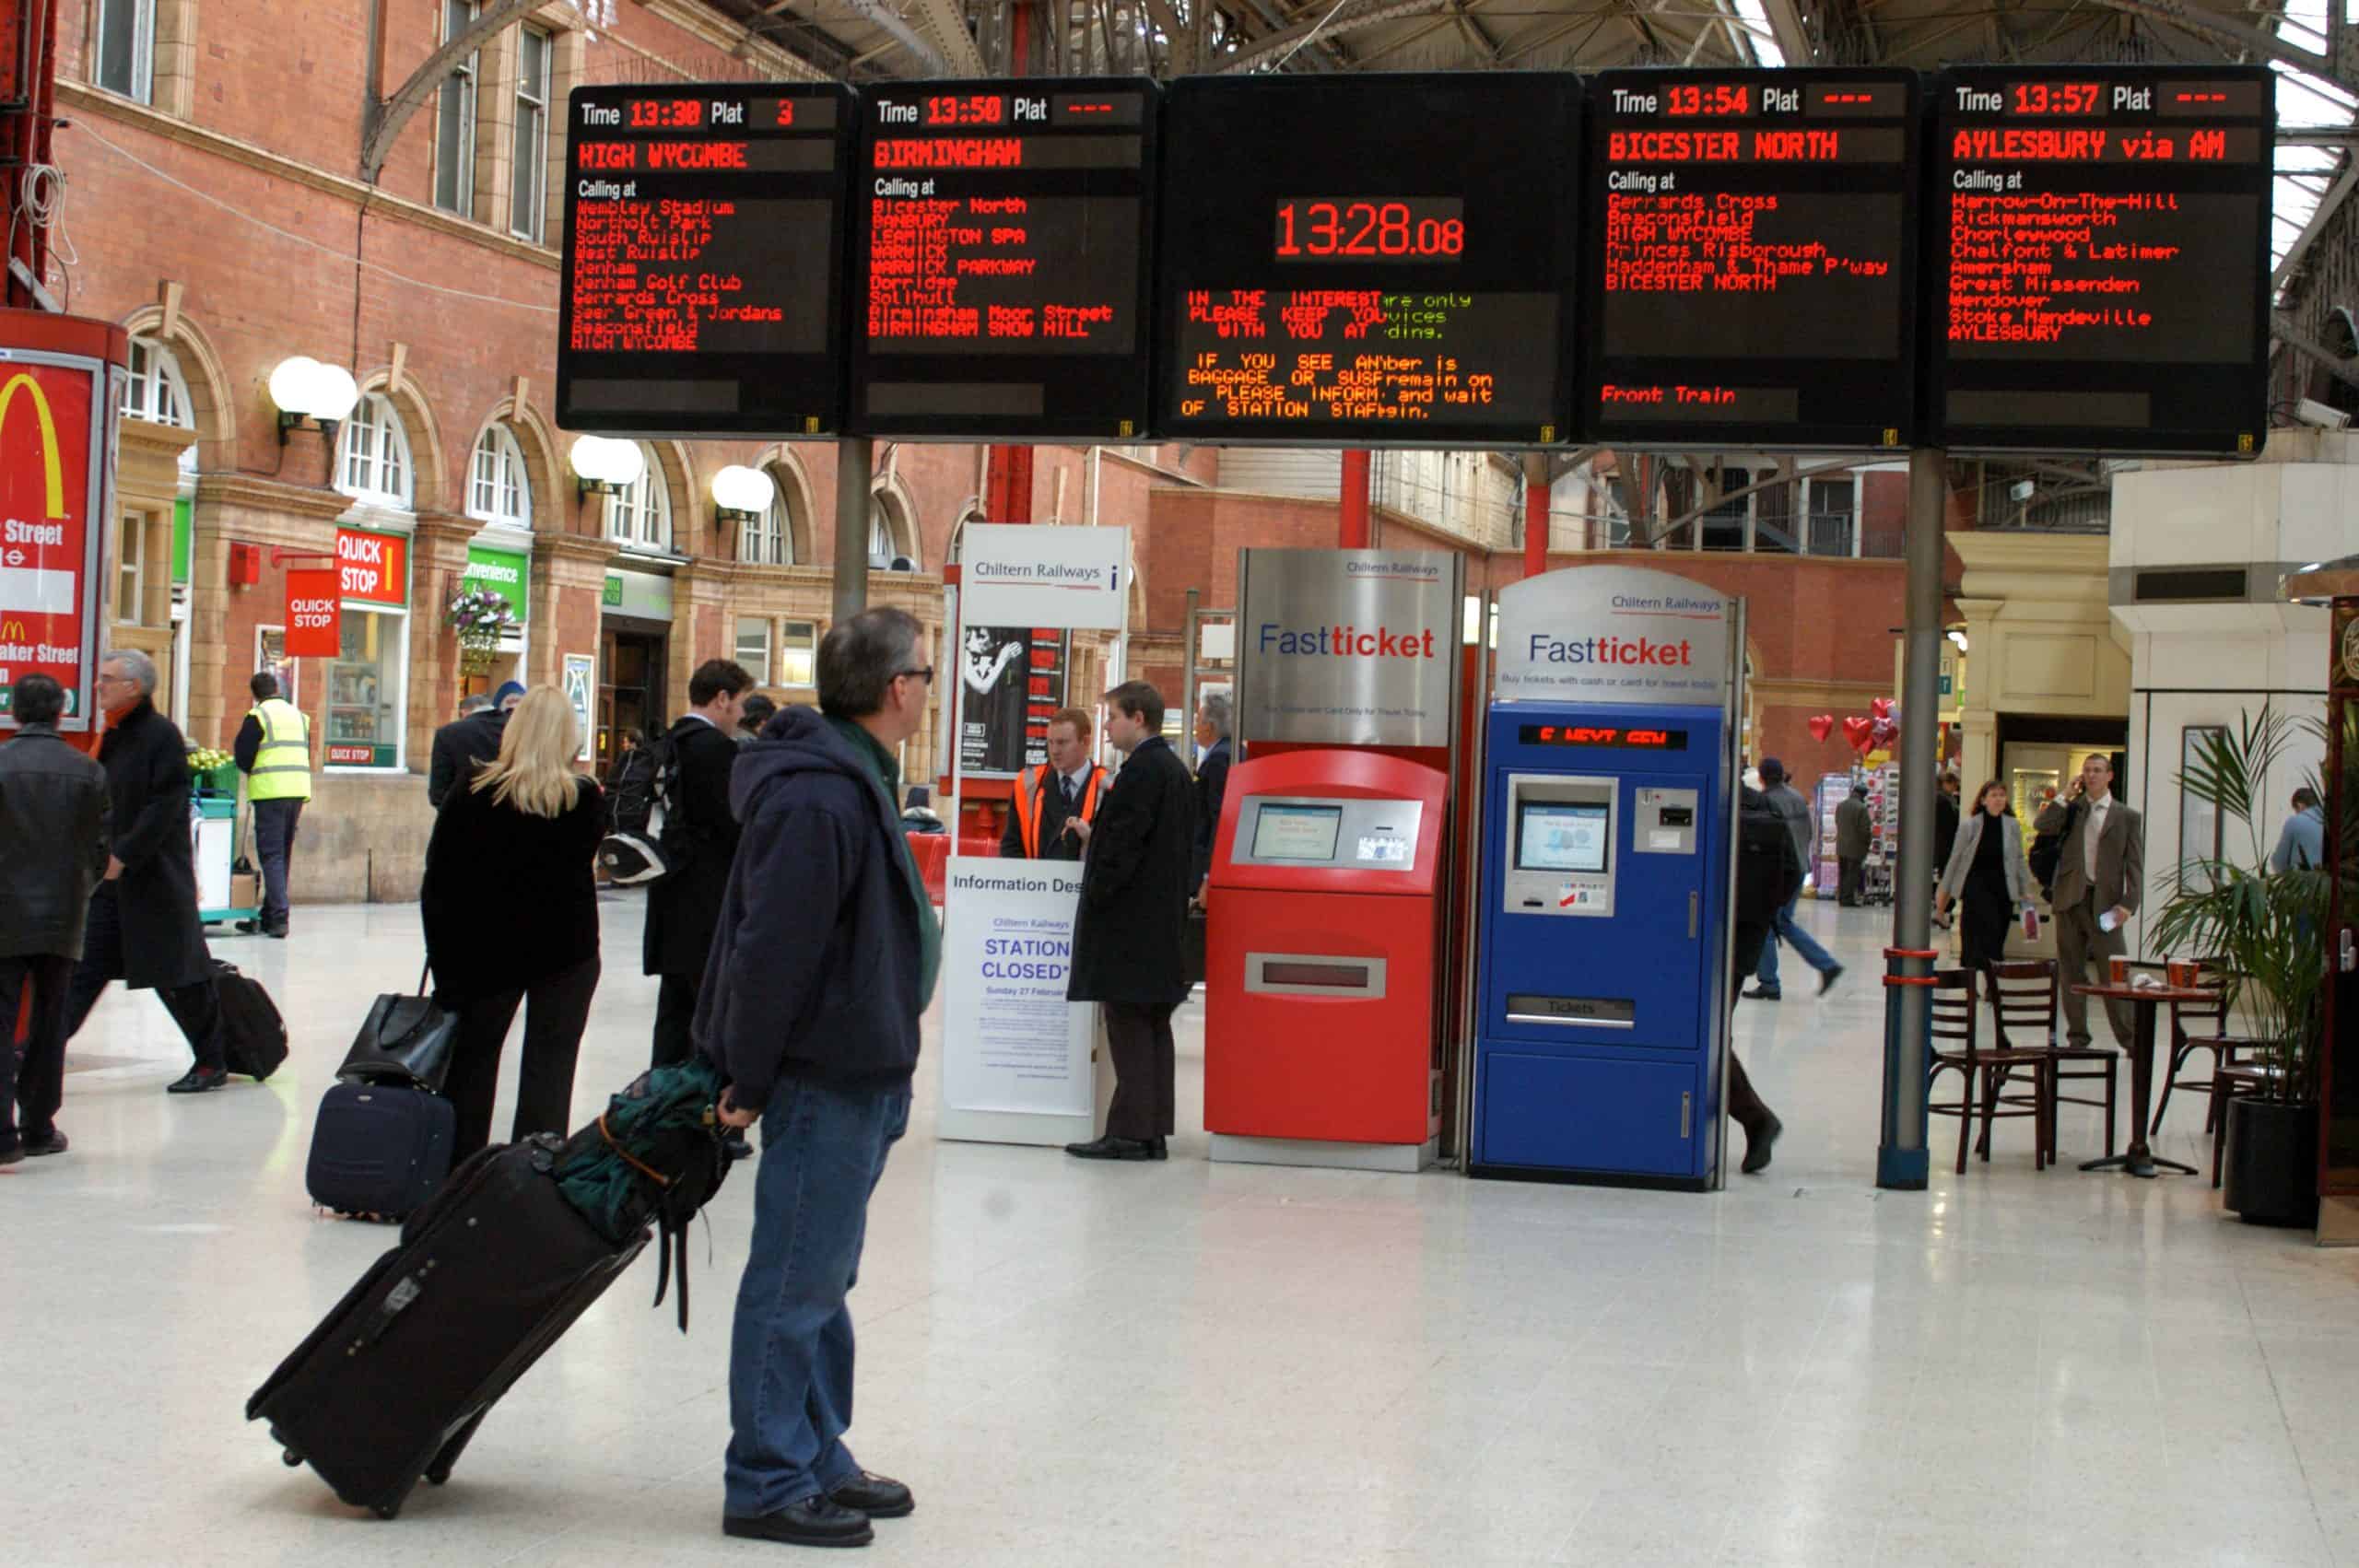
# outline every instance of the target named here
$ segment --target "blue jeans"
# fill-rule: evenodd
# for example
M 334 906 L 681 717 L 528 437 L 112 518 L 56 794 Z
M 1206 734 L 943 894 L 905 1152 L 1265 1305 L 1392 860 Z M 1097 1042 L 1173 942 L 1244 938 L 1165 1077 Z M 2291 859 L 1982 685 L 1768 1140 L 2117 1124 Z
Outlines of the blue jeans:
M 869 1200 L 892 1145 L 907 1130 L 910 1090 L 838 1090 L 788 1078 L 776 1086 L 763 1115 L 752 1241 L 736 1305 L 730 1365 L 732 1440 L 725 1456 L 725 1513 L 748 1517 L 775 1513 L 838 1487 L 860 1469 L 841 1440 L 852 1419 L 854 1338 L 846 1297 L 856 1281 Z
M 1837 966 L 1836 959 L 1792 919 L 1800 896 L 1799 890 L 1778 913 L 1769 940 L 1764 942 L 1756 977 L 1762 989 L 1774 991 L 1781 989 L 1778 975 L 1778 940 L 1790 943 L 1806 964 L 1823 975 Z

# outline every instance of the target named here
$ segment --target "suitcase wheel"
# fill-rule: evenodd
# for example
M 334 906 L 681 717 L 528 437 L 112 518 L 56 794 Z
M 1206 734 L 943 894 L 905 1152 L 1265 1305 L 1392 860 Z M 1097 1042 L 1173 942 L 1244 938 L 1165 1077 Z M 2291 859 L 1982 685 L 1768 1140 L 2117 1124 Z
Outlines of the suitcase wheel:
M 429 1484 L 439 1487 L 446 1484 L 450 1477 L 451 1469 L 449 1466 L 439 1466 L 425 1472 L 425 1478 Z
M 281 1457 L 284 1465 L 290 1469 L 299 1469 L 304 1462 L 300 1455 L 290 1447 L 283 1450 Z
M 396 1518 L 399 1509 L 398 1504 L 379 1504 L 372 1507 L 371 1512 L 381 1520 L 391 1521 Z

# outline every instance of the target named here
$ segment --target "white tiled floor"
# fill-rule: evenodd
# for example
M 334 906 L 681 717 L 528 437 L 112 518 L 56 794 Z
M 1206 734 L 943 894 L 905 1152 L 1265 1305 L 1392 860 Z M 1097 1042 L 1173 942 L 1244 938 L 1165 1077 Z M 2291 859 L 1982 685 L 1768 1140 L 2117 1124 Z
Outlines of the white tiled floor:
M 1996 1159 L 1917 1196 L 1874 1189 L 1884 911 L 1807 913 L 1854 971 L 1829 998 L 1741 1008 L 1742 1049 L 1789 1129 L 1771 1173 L 1712 1197 L 1207 1164 L 1203 1133 L 1182 1133 L 1168 1165 L 1077 1165 L 1052 1152 L 936 1143 L 925 1073 L 916 1118 L 876 1197 L 862 1283 L 861 1457 L 918 1489 L 919 1515 L 880 1526 L 873 1559 L 956 1564 L 1924 1563 L 2359 1565 L 2359 1259 L 2224 1218 L 2204 1181 L 2033 1172 L 2023 1129 L 2002 1129 Z M 292 942 L 219 941 L 283 1001 L 296 1054 L 276 1081 L 182 1102 L 160 1094 L 185 1057 L 152 997 L 111 994 L 76 1045 L 65 1116 L 72 1153 L 0 1171 L 0 1362 L 8 1375 L 7 1562 L 232 1564 L 756 1563 L 792 1553 L 718 1535 L 728 1314 L 748 1223 L 750 1182 L 717 1200 L 685 1340 L 641 1263 L 500 1406 L 448 1489 L 422 1489 L 395 1524 L 356 1518 L 241 1419 L 244 1398 L 389 1240 L 380 1229 L 315 1218 L 301 1192 L 311 1109 L 369 997 L 417 973 L 414 909 L 301 909 Z M 609 965 L 578 1082 L 579 1113 L 643 1065 L 654 987 L 635 975 L 640 910 L 620 898 L 605 908 Z M 1183 1013 L 1180 1122 L 1197 1126 L 1202 1063 L 1194 1008 Z M 2174 1110 L 2165 1151 L 2202 1165 L 2200 1104 Z M 2067 1161 L 2096 1152 L 2094 1112 L 2065 1121 Z

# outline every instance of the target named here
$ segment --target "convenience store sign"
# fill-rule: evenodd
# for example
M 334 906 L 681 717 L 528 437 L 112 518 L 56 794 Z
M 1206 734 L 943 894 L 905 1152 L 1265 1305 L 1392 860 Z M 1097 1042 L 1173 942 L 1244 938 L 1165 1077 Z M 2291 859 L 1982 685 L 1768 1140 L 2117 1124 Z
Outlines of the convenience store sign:
M 336 552 L 341 579 L 341 590 L 344 599 L 396 607 L 406 606 L 408 583 L 407 558 L 409 541 L 405 536 L 356 529 L 339 528 L 336 536 Z
M 332 743 L 327 746 L 326 764 L 334 766 L 366 766 L 391 767 L 396 766 L 398 759 L 397 746 L 390 743 Z
M 520 623 L 529 619 L 529 579 L 528 557 L 522 553 L 471 544 L 463 579 L 469 589 L 487 589 L 497 593 L 508 602 L 511 611 Z

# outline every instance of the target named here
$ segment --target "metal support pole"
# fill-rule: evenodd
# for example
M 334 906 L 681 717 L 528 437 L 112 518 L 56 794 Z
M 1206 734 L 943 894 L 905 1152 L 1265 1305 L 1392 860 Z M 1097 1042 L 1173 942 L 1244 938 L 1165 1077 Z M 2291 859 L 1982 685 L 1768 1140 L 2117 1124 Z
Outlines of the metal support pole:
M 1346 449 L 1341 455 L 1339 545 L 1347 549 L 1366 549 L 1371 544 L 1370 510 L 1370 452 L 1363 449 Z
M 833 573 L 833 618 L 838 624 L 862 612 L 868 603 L 868 551 L 874 456 L 872 439 L 842 436 L 837 442 L 836 532 Z
M 1901 704 L 1900 851 L 1894 884 L 1894 949 L 1931 949 L 1931 904 L 1934 875 L 1934 796 L 1938 787 L 1937 721 L 1947 467 L 1947 452 L 1937 448 L 1911 451 L 1909 502 L 1905 551 L 1905 656 Z M 1901 989 L 1893 1048 L 1887 1053 L 1878 1175 L 1879 1188 L 1922 1190 L 1928 1183 L 1926 1051 L 1930 993 L 1920 985 Z
M 1523 459 L 1525 487 L 1524 576 L 1529 579 L 1546 573 L 1550 542 L 1550 493 L 1547 480 L 1549 459 L 1544 452 L 1530 452 Z

